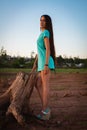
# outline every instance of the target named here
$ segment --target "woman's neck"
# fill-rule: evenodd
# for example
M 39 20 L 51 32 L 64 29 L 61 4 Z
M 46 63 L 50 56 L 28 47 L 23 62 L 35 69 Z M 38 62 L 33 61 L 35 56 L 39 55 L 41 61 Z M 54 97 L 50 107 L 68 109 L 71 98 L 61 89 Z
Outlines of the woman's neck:
M 41 31 L 43 32 L 45 29 L 46 28 L 42 28 Z

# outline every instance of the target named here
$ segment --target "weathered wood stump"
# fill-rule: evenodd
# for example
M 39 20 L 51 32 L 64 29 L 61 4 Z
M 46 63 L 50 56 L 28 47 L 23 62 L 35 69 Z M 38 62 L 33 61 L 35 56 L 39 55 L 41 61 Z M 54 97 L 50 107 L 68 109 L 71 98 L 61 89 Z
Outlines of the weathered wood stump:
M 13 114 L 13 115 L 16 119 L 18 122 L 19 123 L 22 125 L 24 122 L 23 116 L 21 114 L 23 110 L 24 112 L 25 108 L 27 113 L 29 109 L 29 99 L 31 94 L 36 82 L 37 74 L 38 73 L 32 73 L 29 75 L 22 72 L 21 72 L 17 74 L 16 78 L 12 84 L 9 88 L 4 94 L 0 96 L 0 106 L 4 105 L 9 102 L 10 102 L 10 104 L 7 110 L 6 115 L 9 115 L 10 113 Z
M 10 105 L 8 107 L 6 114 L 7 115 L 12 114 L 18 122 L 19 124 L 23 125 L 25 123 L 24 119 L 22 115 L 22 111 L 23 113 L 26 109 L 27 114 L 29 111 L 29 106 L 30 108 L 29 103 L 30 97 L 31 95 L 36 82 L 37 76 L 38 73 L 34 71 L 34 70 L 33 68 L 30 74 L 26 74 L 23 72 L 19 72 L 16 77 L 12 84 L 5 93 L 0 96 L 0 107 L 1 107 L 8 103 L 9 101 Z M 36 64 L 36 60 L 35 59 L 34 65 Z M 33 67 L 34 69 L 34 66 Z

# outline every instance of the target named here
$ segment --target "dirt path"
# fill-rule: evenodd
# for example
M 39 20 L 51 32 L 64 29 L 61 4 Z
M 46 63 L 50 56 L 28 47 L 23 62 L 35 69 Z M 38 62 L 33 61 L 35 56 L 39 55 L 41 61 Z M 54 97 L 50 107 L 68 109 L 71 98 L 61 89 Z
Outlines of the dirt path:
M 58 74 L 52 74 L 50 82 L 50 89 L 51 87 L 50 94 L 50 106 L 52 110 L 52 114 L 51 121 L 54 122 L 58 121 L 57 122 L 61 121 L 62 122 L 61 125 L 54 127 L 56 126 L 52 126 L 48 128 L 37 123 L 30 123 L 32 124 L 28 127 L 30 128 L 23 128 L 14 120 L 16 119 L 11 119 L 7 125 L 5 126 L 5 130 L 54 130 L 78 130 L 76 129 L 83 130 L 87 130 L 87 73 L 60 73 Z M 8 87 L 12 82 L 15 76 L 16 75 L 2 75 L 0 79 L 0 94 L 2 94 Z M 34 110 L 35 113 L 38 113 L 41 109 L 41 103 L 36 90 L 35 88 L 31 99 L 31 106 Z M 28 121 L 29 123 L 29 120 Z

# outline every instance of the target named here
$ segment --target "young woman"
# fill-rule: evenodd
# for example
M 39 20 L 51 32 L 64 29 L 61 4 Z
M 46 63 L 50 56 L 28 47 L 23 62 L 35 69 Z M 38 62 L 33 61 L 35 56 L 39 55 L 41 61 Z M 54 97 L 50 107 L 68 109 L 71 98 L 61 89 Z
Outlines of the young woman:
M 54 41 L 53 36 L 52 21 L 50 17 L 51 16 L 46 15 L 42 15 L 40 19 L 40 28 L 41 32 L 38 38 L 37 43 L 37 50 L 38 54 L 37 56 L 38 68 L 37 68 L 39 72 L 39 76 L 38 81 L 36 85 L 36 87 L 39 93 L 42 103 L 42 109 L 39 115 L 37 115 L 37 118 L 44 120 L 49 120 L 51 113 L 51 111 L 49 107 L 49 87 L 50 73 L 51 75 L 50 71 L 51 69 L 55 69 L 55 52 Z

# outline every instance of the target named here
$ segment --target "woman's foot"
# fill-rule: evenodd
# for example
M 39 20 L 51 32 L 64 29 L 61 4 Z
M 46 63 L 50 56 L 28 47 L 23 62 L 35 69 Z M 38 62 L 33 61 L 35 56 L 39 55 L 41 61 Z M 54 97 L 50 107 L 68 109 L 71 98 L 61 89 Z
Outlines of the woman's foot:
M 51 116 L 51 112 L 50 108 L 45 109 L 44 111 L 42 110 L 40 114 L 36 116 L 38 119 L 43 120 L 49 120 Z

